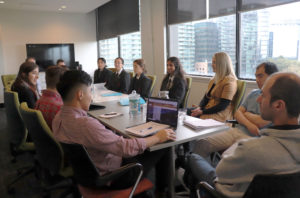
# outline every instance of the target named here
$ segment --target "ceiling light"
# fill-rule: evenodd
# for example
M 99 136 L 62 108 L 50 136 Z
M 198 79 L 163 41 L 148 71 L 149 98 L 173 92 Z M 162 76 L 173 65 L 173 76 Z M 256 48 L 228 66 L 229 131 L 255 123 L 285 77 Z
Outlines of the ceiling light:
M 61 11 L 63 9 L 60 8 L 57 10 Z
M 61 8 L 64 9 L 67 7 L 64 5 L 62 5 Z
M 0 1 L 0 4 L 4 4 L 6 2 L 4 1 Z

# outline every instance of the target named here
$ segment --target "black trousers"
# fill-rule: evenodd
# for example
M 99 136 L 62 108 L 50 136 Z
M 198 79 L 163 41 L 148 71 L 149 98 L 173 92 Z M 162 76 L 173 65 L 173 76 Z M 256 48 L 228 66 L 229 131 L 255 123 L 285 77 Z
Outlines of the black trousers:
M 143 165 L 143 176 L 141 177 L 147 177 L 152 168 L 155 168 L 155 173 L 156 189 L 161 192 L 164 191 L 168 184 L 168 180 L 170 177 L 169 172 L 171 161 L 170 157 L 169 156 L 170 149 L 168 147 L 167 149 L 163 149 L 155 151 L 149 152 L 150 151 L 145 151 L 144 153 L 131 158 L 123 158 L 122 165 L 125 165 L 131 163 L 137 163 L 137 162 Z M 133 186 L 138 176 L 139 172 L 140 171 L 136 169 L 132 169 L 132 170 L 126 173 L 115 181 L 113 181 L 110 187 L 114 189 L 122 189 L 127 188 Z

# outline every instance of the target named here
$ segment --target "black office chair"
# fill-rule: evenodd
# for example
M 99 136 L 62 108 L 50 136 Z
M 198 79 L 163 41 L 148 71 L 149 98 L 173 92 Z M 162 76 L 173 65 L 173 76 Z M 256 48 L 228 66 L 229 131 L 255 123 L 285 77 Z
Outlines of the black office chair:
M 82 145 L 78 144 L 71 144 L 61 143 L 66 155 L 69 159 L 74 171 L 74 178 L 78 185 L 80 191 L 83 197 L 88 198 L 99 198 L 108 197 L 112 198 L 117 197 L 131 197 L 135 195 L 150 189 L 154 186 L 148 179 L 141 179 L 143 172 L 143 168 L 141 164 L 135 163 L 129 164 L 122 167 L 110 173 L 101 176 L 89 156 L 86 150 Z M 139 174 L 133 187 L 127 189 L 121 190 L 112 190 L 107 188 L 107 184 L 123 175 L 132 169 L 137 169 L 135 168 L 139 169 Z
M 283 174 L 264 174 L 266 175 L 260 174 L 255 176 L 249 186 L 243 197 L 244 198 L 265 198 L 269 197 L 276 198 L 299 198 L 300 194 L 300 171 L 295 173 Z M 203 192 L 205 192 L 206 197 L 219 198 L 227 198 L 215 190 L 215 189 L 205 182 L 200 182 L 198 185 L 198 189 Z
M 52 132 L 43 117 L 42 113 L 38 110 L 28 108 L 27 104 L 23 102 L 20 107 L 20 112 L 27 128 L 35 145 L 36 150 L 36 154 L 35 158 L 41 170 L 39 175 L 46 176 L 42 178 L 44 182 L 51 184 L 50 186 L 46 186 L 43 190 L 44 196 L 49 196 L 52 190 L 61 189 L 68 189 L 62 193 L 60 197 L 64 197 L 71 193 L 76 197 L 80 196 L 79 195 L 77 189 L 72 180 L 73 172 L 72 167 L 64 165 L 65 159 L 63 150 L 59 142 L 54 139 Z
M 34 153 L 35 148 L 33 143 L 27 141 L 28 132 L 24 125 L 24 124 L 19 111 L 19 107 L 20 105 L 17 92 L 9 91 L 5 91 L 4 95 L 5 109 L 7 120 L 7 128 L 9 133 L 10 141 L 10 151 L 13 158 L 11 161 L 12 163 L 16 163 L 16 157 L 24 153 Z M 12 186 L 20 179 L 27 175 L 35 171 L 33 164 L 32 166 L 27 166 L 17 170 L 19 176 L 13 180 L 7 187 L 8 193 L 12 193 L 14 189 Z

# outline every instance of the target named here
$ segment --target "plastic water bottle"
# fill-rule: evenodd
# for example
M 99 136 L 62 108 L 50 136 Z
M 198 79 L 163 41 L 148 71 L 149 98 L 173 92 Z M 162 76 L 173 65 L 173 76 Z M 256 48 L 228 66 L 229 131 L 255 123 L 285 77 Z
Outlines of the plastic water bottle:
M 137 91 L 133 90 L 131 94 L 128 96 L 129 100 L 129 113 L 134 116 L 135 115 L 137 115 L 140 111 L 140 105 L 139 101 L 140 99 L 140 95 L 135 92 Z

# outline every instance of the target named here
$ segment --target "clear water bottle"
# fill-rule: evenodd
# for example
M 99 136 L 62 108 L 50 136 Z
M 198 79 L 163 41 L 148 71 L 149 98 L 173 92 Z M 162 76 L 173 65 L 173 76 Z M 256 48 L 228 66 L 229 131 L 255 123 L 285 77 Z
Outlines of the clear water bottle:
M 140 95 L 135 92 L 137 91 L 133 90 L 131 94 L 128 96 L 129 100 L 129 113 L 134 116 L 135 115 L 137 115 L 140 111 L 140 105 L 139 101 L 140 99 Z

